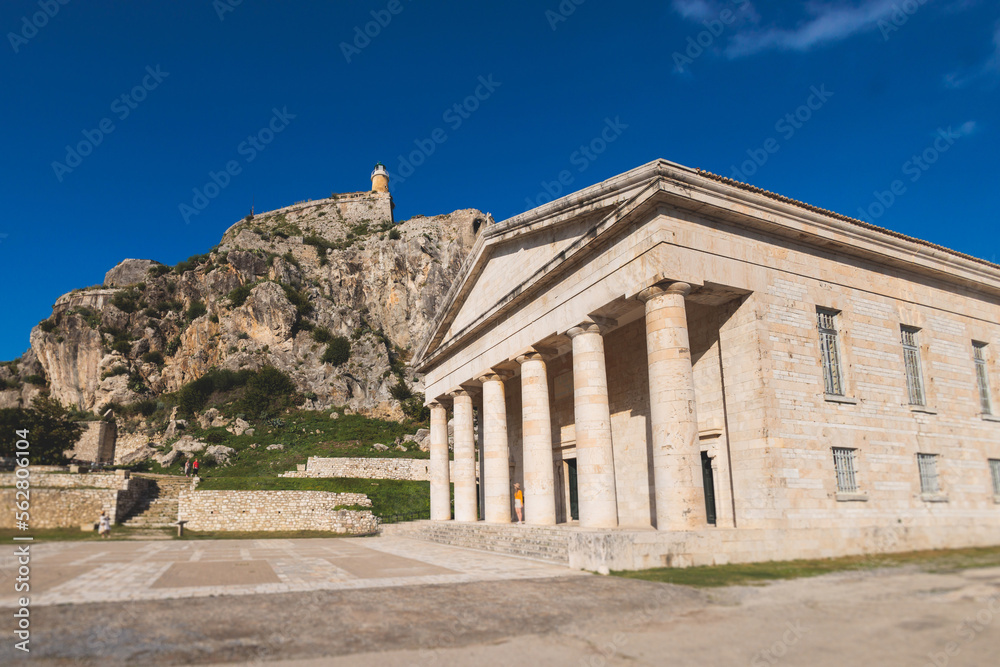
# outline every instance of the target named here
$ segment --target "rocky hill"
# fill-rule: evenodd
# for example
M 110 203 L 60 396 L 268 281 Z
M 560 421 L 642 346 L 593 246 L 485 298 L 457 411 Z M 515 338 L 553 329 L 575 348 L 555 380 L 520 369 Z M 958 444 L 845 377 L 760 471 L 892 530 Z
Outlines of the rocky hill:
M 176 390 L 214 368 L 237 370 L 272 365 L 288 373 L 307 400 L 306 408 L 323 409 L 336 405 L 373 416 L 399 420 L 403 411 L 389 390 L 401 380 L 418 392 L 421 382 L 404 366 L 412 348 L 422 338 L 486 217 L 479 210 L 467 209 L 433 217 L 417 217 L 395 225 L 388 193 L 364 192 L 306 202 L 244 219 L 229 228 L 216 248 L 171 267 L 149 260 L 126 259 L 108 272 L 102 285 L 75 290 L 59 298 L 50 317 L 31 330 L 31 349 L 19 360 L 0 365 L 0 407 L 26 406 L 44 388 L 63 403 L 84 411 L 100 413 L 110 404 L 124 405 Z

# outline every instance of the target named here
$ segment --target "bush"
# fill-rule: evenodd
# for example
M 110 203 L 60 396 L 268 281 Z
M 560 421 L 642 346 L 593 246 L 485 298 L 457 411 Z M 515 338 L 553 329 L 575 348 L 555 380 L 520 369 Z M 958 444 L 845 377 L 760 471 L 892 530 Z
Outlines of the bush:
M 228 293 L 227 298 L 234 307 L 238 307 L 243 305 L 253 289 L 258 283 L 247 283 L 236 288 Z
M 148 275 L 154 278 L 158 277 L 170 272 L 170 267 L 160 264 L 150 267 L 147 271 L 147 275 Z
M 43 332 L 50 333 L 56 329 L 57 327 L 56 323 L 52 320 L 46 319 L 39 323 L 39 327 Z
M 397 400 L 401 402 L 405 401 L 413 396 L 412 389 L 400 378 L 395 385 L 390 388 L 391 395 Z
M 351 351 L 350 341 L 342 336 L 334 336 L 330 341 L 322 357 L 323 363 L 327 363 L 333 366 L 339 366 L 345 363 L 349 360 Z
M 37 386 L 45 386 L 47 383 L 46 379 L 44 376 L 36 374 L 27 375 L 23 380 L 29 384 Z
M 296 307 L 297 314 L 299 318 L 303 317 L 312 312 L 312 306 L 309 302 L 307 293 L 303 290 L 299 290 L 289 285 L 283 283 L 279 283 L 285 293 L 287 300 Z
M 322 344 L 324 343 L 328 343 L 334 338 L 328 328 L 316 326 L 312 332 L 312 336 L 315 341 Z
M 428 420 L 430 416 L 429 408 L 424 405 L 425 395 L 421 393 L 416 393 L 411 397 L 401 402 L 401 407 L 405 415 L 413 421 L 424 422 Z
M 171 356 L 175 355 L 181 345 L 181 341 L 180 336 L 176 336 L 168 342 L 165 350 L 167 355 Z
M 132 371 L 129 375 L 127 385 L 128 389 L 136 393 L 143 394 L 148 393 L 149 390 L 143 377 L 136 371 Z
M 219 319 L 217 315 L 213 314 L 209 317 L 210 322 L 217 324 L 219 323 Z
M 245 340 L 249 339 L 249 334 L 246 332 L 240 332 L 236 337 L 240 340 Z
M 0 432 L 13 436 L 19 430 L 29 430 L 30 439 L 30 458 L 32 464 L 61 464 L 67 461 L 63 453 L 70 443 L 75 443 L 79 438 L 83 429 L 81 425 L 73 421 L 68 410 L 57 401 L 47 396 L 40 396 L 35 398 L 30 409 L 12 408 L 0 409 Z M 0 437 L 0 456 L 13 457 L 24 450 L 15 450 L 16 437 Z
M 396 228 L 392 228 L 389 232 L 388 236 L 389 240 L 397 240 L 401 238 L 400 232 Z
M 193 320 L 207 313 L 207 307 L 201 300 L 197 300 L 192 301 L 185 314 L 186 318 L 189 320 Z
M 231 434 L 222 427 L 215 427 L 217 428 L 208 429 L 203 435 L 202 439 L 209 444 L 221 444 L 227 441 Z
M 102 379 L 109 377 L 117 376 L 127 374 L 128 372 L 127 368 L 123 365 L 118 364 L 114 366 L 110 369 L 106 371 L 102 374 Z
M 201 377 L 184 385 L 177 393 L 179 411 L 185 414 L 190 415 L 204 408 L 212 394 L 218 392 L 226 392 L 246 385 L 253 372 L 248 370 L 236 371 L 221 369 L 212 369 Z
M 114 341 L 111 347 L 111 350 L 119 353 L 126 356 L 130 354 L 132 346 L 131 342 L 125 339 L 121 339 Z
M 265 418 L 273 416 L 282 409 L 291 405 L 293 399 L 297 394 L 295 386 L 290 377 L 272 366 L 265 366 L 255 373 L 248 379 L 240 407 L 246 414 L 261 418 Z
M 128 313 L 133 313 L 139 310 L 141 302 L 141 295 L 134 289 L 130 288 L 116 293 L 111 300 L 111 304 L 123 312 Z
M 163 365 L 165 361 L 162 353 L 158 351 L 150 351 L 143 354 L 141 358 L 143 362 L 156 364 L 157 365 Z

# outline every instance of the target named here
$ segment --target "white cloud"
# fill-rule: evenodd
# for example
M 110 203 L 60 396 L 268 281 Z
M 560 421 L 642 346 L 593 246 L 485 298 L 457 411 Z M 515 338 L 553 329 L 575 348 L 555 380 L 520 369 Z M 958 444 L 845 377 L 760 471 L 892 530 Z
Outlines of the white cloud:
M 962 70 L 951 73 L 945 77 L 945 85 L 951 88 L 962 88 L 976 81 L 986 78 L 995 78 L 1000 76 L 1000 22 L 995 27 L 993 37 L 993 50 L 989 57 L 978 66 L 968 70 Z
M 864 0 L 861 4 L 855 5 L 842 2 L 827 3 L 809 2 L 805 9 L 811 16 L 793 28 L 772 27 L 767 29 L 736 34 L 724 52 L 731 58 L 739 58 L 770 50 L 798 51 L 802 52 L 842 40 L 864 31 L 876 29 L 880 20 L 890 17 L 898 8 L 898 0 Z
M 957 135 L 963 137 L 967 137 L 977 133 L 978 129 L 977 121 L 970 120 L 961 124 L 954 132 Z
M 684 18 L 699 21 L 707 20 L 717 15 L 719 12 L 713 4 L 707 0 L 672 0 L 672 8 Z

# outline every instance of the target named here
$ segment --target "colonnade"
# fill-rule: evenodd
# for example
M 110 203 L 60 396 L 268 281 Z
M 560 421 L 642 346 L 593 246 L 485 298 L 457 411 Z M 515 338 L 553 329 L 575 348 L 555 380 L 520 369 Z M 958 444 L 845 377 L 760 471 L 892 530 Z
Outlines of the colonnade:
M 658 530 L 681 530 L 704 527 L 706 520 L 702 483 L 697 410 L 685 302 L 691 286 L 678 282 L 665 282 L 647 288 L 637 296 L 645 305 L 646 339 L 654 477 L 655 516 Z M 587 317 L 566 332 L 571 339 L 580 526 L 594 528 L 618 527 L 618 516 L 613 443 L 603 334 L 616 323 L 599 317 Z M 550 401 L 545 348 L 535 348 L 516 358 L 520 365 L 524 512 L 525 523 L 544 526 L 556 524 L 556 498 Z M 432 520 L 451 520 L 449 482 L 454 482 L 454 518 L 458 521 L 478 520 L 472 397 L 467 389 L 460 387 L 449 393 L 453 403 L 454 429 L 454 480 L 450 480 L 446 405 L 441 401 L 431 401 L 430 474 Z M 490 369 L 472 379 L 482 385 L 484 519 L 490 523 L 511 523 L 511 488 L 505 388 L 506 371 Z

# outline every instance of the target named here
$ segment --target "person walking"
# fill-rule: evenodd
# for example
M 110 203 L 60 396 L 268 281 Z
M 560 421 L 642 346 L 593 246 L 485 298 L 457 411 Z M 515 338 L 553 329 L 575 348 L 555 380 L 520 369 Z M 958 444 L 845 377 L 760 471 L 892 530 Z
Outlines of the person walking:
M 186 459 L 184 465 L 184 473 L 185 477 L 189 477 L 190 463 L 190 459 Z
M 518 521 L 516 522 L 519 524 L 523 524 L 523 494 L 520 488 L 520 484 L 515 482 L 514 487 L 515 491 L 514 496 L 514 506 Z
M 106 512 L 102 511 L 98 523 L 98 531 L 100 536 L 105 539 L 110 537 L 110 530 L 111 526 L 110 519 Z
M 199 467 L 199 463 L 198 459 L 194 459 L 192 469 L 193 469 L 193 473 L 195 477 L 198 477 Z

